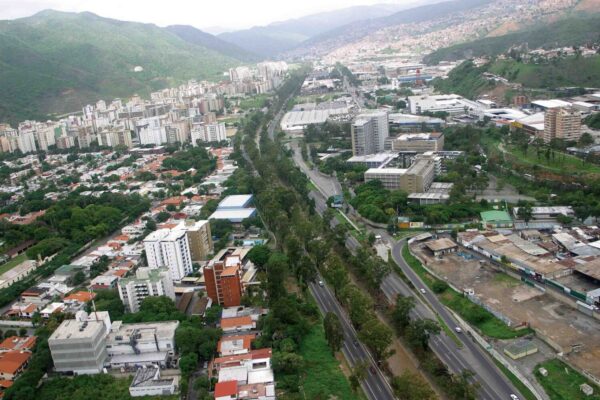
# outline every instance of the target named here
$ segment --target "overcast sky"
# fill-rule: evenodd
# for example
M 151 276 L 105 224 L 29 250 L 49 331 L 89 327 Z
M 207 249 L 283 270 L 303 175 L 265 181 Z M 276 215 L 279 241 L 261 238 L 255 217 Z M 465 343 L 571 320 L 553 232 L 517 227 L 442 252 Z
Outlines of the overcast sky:
M 212 27 L 216 26 L 239 29 L 297 17 L 323 11 L 328 11 L 351 6 L 384 3 L 398 3 L 415 2 L 406 0 L 246 0 L 108 0 L 0 0 L 0 19 L 11 19 L 29 16 L 41 10 L 52 9 L 67 11 L 89 11 L 105 17 L 131 21 L 148 22 L 163 26 L 174 24 L 188 24 L 200 28 Z

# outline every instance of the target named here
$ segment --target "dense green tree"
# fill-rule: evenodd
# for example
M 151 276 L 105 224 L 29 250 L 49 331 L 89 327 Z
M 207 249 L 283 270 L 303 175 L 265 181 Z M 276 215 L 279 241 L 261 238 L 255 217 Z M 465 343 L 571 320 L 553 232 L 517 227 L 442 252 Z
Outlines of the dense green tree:
M 423 350 L 428 350 L 428 342 L 431 335 L 438 334 L 440 333 L 440 329 L 439 325 L 436 321 L 429 319 L 417 319 L 412 322 L 406 330 L 406 339 L 413 347 L 417 348 L 421 348 Z
M 393 333 L 389 327 L 381 322 L 378 318 L 373 316 L 370 320 L 362 325 L 359 332 L 359 337 L 372 351 L 374 356 L 377 360 L 382 361 L 386 359 L 393 354 L 393 350 L 389 350 L 393 340 Z
M 340 350 L 344 340 L 344 334 L 342 326 L 337 315 L 329 311 L 325 316 L 323 323 L 325 332 L 325 336 L 329 345 L 329 346 L 334 353 Z
M 410 313 L 415 305 L 415 301 L 414 297 L 410 296 L 406 296 L 398 295 L 396 299 L 396 303 L 391 315 L 393 324 L 396 329 L 400 334 L 404 334 L 405 330 L 410 324 Z

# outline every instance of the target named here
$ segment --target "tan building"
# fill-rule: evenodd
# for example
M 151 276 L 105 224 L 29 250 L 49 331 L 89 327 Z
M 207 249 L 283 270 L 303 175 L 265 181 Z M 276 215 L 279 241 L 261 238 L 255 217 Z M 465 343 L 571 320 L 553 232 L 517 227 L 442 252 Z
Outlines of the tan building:
M 391 147 L 393 151 L 415 151 L 419 153 L 423 153 L 429 151 L 442 151 L 444 146 L 444 135 L 440 132 L 436 132 L 432 133 L 413 133 L 400 135 L 392 140 Z
M 555 108 L 550 108 L 546 111 L 544 121 L 544 132 L 543 136 L 544 142 L 548 143 L 553 139 L 558 139 L 568 141 L 577 141 L 581 136 L 581 113 L 577 110 L 571 107 L 553 107 Z
M 364 176 L 366 182 L 376 180 L 380 180 L 385 188 L 389 190 L 401 190 L 407 193 L 422 193 L 427 191 L 431 185 L 435 176 L 435 160 L 431 158 L 423 158 L 417 160 L 409 169 L 389 168 L 372 168 L 366 171 Z
M 213 252 L 213 245 L 209 221 L 205 220 L 197 221 L 191 220 L 187 220 L 181 223 L 178 227 L 186 231 L 187 234 L 191 257 L 192 261 L 202 261 L 208 259 L 208 255 Z

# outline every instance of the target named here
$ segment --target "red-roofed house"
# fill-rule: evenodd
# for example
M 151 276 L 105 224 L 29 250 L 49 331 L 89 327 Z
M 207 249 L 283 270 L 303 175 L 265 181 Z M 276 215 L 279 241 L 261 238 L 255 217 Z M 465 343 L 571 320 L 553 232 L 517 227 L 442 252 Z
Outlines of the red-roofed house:
M 86 303 L 92 300 L 96 295 L 95 293 L 86 291 L 79 291 L 70 294 L 63 299 L 66 302 L 71 302 Z
M 31 356 L 31 352 L 13 351 L 8 351 L 0 354 L 0 380 L 14 380 L 26 367 Z
M 230 332 L 251 330 L 256 328 L 256 324 L 250 316 L 241 316 L 243 317 L 226 318 L 222 318 L 220 324 L 221 328 L 225 333 Z
M 0 343 L 0 352 L 5 352 L 14 350 L 21 351 L 31 351 L 35 345 L 37 338 L 36 336 L 24 337 L 12 336 L 5 339 Z
M 218 382 L 215 386 L 215 390 L 214 394 L 215 396 L 215 400 L 226 400 L 237 399 L 238 392 L 237 387 L 237 381 L 226 381 L 222 382 Z

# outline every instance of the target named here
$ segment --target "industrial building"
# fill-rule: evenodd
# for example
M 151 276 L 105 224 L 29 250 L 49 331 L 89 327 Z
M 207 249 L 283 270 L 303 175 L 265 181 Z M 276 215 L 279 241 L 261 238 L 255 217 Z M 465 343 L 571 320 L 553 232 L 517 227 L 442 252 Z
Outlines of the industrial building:
M 175 293 L 171 276 L 167 268 L 159 268 L 155 269 L 149 268 L 138 268 L 135 277 L 127 278 L 123 278 L 118 281 L 118 285 L 119 295 L 125 307 L 126 311 L 131 312 L 139 312 L 142 301 L 147 297 L 152 296 L 166 296 L 175 301 Z
M 367 113 L 358 115 L 351 126 L 352 151 L 354 156 L 360 156 L 378 153 L 384 151 L 385 147 L 385 142 L 389 135 L 389 129 L 388 116 L 387 112 L 377 111 L 378 112 Z
M 408 105 L 411 114 L 421 114 L 427 112 L 435 113 L 436 112 L 445 112 L 452 115 L 475 113 L 477 114 L 486 107 L 481 104 L 464 98 L 464 97 L 454 94 L 449 94 L 445 95 L 426 95 L 408 96 Z
M 296 134 L 301 134 L 308 125 L 325 123 L 331 116 L 338 116 L 350 113 L 349 109 L 345 104 L 335 103 L 323 104 L 318 106 L 313 104 L 297 105 L 295 106 L 294 110 L 286 113 L 283 117 L 280 124 L 282 130 L 287 133 Z
M 398 153 L 386 152 L 359 156 L 354 156 L 345 161 L 352 165 L 361 165 L 365 166 L 369 168 L 378 168 L 386 165 L 390 162 L 398 157 Z
M 231 195 L 224 198 L 219 204 L 216 211 L 208 219 L 225 219 L 230 221 L 233 223 L 240 223 L 245 219 L 250 218 L 256 215 L 256 208 L 250 206 L 253 199 L 253 195 Z
M 389 119 L 390 131 L 395 132 L 414 133 L 423 132 L 423 130 L 440 132 L 446 125 L 444 119 L 425 116 L 399 113 L 389 113 Z
M 159 368 L 155 367 L 151 367 L 149 368 L 139 368 L 136 373 L 129 387 L 129 392 L 132 397 L 151 396 L 168 396 L 176 394 L 178 383 L 178 377 L 173 376 L 165 377 L 161 377 Z

